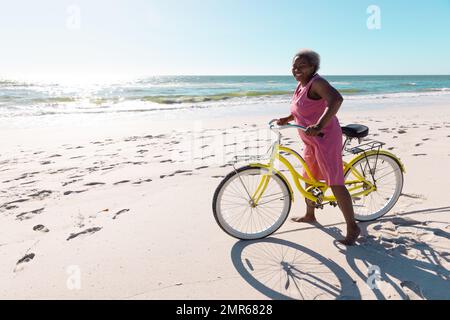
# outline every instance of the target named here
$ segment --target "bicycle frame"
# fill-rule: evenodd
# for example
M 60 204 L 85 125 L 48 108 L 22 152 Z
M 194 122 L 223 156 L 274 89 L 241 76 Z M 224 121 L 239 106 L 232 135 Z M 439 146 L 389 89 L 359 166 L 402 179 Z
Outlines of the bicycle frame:
M 289 148 L 282 146 L 279 140 L 273 144 L 271 158 L 269 164 L 250 164 L 250 166 L 257 167 L 264 167 L 269 169 L 269 173 L 264 175 L 252 197 L 252 201 L 256 206 L 269 185 L 271 175 L 275 172 L 280 173 L 275 168 L 275 161 L 277 160 L 285 166 L 289 171 L 297 188 L 302 196 L 316 203 L 321 204 L 324 202 L 334 203 L 338 200 L 333 196 L 324 196 L 327 191 L 330 187 L 324 183 L 317 180 L 312 174 L 310 169 L 303 158 L 295 151 Z M 357 180 L 353 180 L 345 181 L 345 185 L 350 187 L 348 189 L 352 198 L 356 197 L 365 196 L 376 190 L 376 186 L 366 179 L 350 164 L 355 162 L 356 158 L 349 163 L 343 162 L 344 166 L 343 168 L 344 172 L 351 171 Z M 284 152 L 294 156 L 305 170 L 308 178 L 304 177 L 295 170 L 293 166 L 280 152 Z M 304 182 L 310 185 L 307 189 L 303 188 L 300 181 Z M 288 180 L 282 176 L 289 187 L 292 190 Z

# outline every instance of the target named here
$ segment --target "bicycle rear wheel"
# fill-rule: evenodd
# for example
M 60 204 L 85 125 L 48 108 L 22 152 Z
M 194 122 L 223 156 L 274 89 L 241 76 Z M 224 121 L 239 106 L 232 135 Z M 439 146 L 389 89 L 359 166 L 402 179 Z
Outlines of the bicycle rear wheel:
M 376 190 L 366 196 L 352 197 L 355 219 L 363 222 L 376 220 L 385 215 L 395 206 L 402 192 L 403 184 L 403 173 L 401 168 L 396 159 L 390 156 L 382 154 L 372 154 L 359 160 L 353 166 L 356 170 L 370 182 L 376 186 Z M 346 181 L 356 179 L 350 169 L 344 173 Z
M 238 239 L 245 240 L 254 240 L 264 238 L 272 234 L 280 228 L 288 217 L 291 206 L 291 196 L 290 191 L 286 183 L 281 176 L 275 173 L 269 176 L 269 170 L 265 168 L 259 168 L 247 166 L 236 170 L 227 175 L 217 188 L 214 195 L 213 202 L 213 211 L 215 219 L 218 224 L 227 234 Z M 262 180 L 269 178 L 267 187 L 256 205 L 252 203 L 251 198 L 255 195 Z

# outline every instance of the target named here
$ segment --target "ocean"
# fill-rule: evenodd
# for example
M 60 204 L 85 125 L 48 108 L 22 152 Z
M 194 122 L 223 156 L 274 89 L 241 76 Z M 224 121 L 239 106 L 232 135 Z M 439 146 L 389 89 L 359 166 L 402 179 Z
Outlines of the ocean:
M 275 104 L 288 104 L 296 85 L 295 79 L 291 76 L 159 76 L 138 79 L 130 81 L 84 85 L 72 85 L 60 83 L 20 81 L 0 78 L 0 126 L 17 118 L 26 118 L 40 116 L 81 114 L 132 113 L 143 113 L 166 114 L 173 112 L 182 117 L 181 111 L 203 109 L 205 113 L 214 110 L 226 110 L 246 106 L 269 106 Z M 384 106 L 383 100 L 405 101 L 420 97 L 441 97 L 450 101 L 450 76 L 323 76 L 340 91 L 346 101 L 361 106 Z

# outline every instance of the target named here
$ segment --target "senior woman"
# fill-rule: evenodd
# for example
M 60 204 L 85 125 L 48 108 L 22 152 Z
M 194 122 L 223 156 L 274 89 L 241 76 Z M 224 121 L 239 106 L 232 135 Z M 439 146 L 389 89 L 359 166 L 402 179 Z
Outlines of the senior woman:
M 324 79 L 317 74 L 320 66 L 320 56 L 316 52 L 304 49 L 297 53 L 293 59 L 292 72 L 298 84 L 293 97 L 291 107 L 291 115 L 284 118 L 278 119 L 278 125 L 284 125 L 293 120 L 299 125 L 307 127 L 306 132 L 299 130 L 299 134 L 305 146 L 304 153 L 304 159 L 316 179 L 323 180 L 330 186 L 346 221 L 347 227 L 347 236 L 339 242 L 349 246 L 354 245 L 361 232 L 355 221 L 351 197 L 344 183 L 342 152 L 343 145 L 341 128 L 336 115 L 343 101 L 342 95 Z M 315 216 L 315 207 L 310 200 L 306 199 L 307 211 L 304 217 L 291 219 L 295 222 L 313 223 L 317 222 Z M 324 137 L 318 137 L 319 133 L 324 133 Z M 302 176 L 307 177 L 306 171 Z

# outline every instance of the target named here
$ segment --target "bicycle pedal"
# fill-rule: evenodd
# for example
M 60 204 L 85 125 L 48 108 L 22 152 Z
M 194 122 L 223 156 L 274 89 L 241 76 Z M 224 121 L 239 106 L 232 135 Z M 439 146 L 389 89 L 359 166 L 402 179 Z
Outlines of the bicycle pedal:
M 321 190 L 317 188 L 313 189 L 312 188 L 311 192 L 314 197 L 319 197 L 323 196 L 323 194 L 322 190 Z

